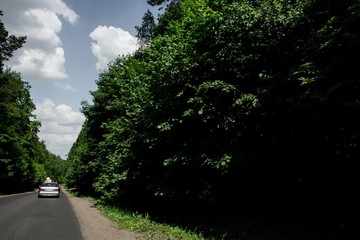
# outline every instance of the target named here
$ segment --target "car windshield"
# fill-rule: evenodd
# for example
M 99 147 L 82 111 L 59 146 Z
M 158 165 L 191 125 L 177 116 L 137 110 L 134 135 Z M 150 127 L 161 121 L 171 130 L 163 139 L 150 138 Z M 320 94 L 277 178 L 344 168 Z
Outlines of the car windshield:
M 40 186 L 45 187 L 58 187 L 58 184 L 56 183 L 44 183 Z

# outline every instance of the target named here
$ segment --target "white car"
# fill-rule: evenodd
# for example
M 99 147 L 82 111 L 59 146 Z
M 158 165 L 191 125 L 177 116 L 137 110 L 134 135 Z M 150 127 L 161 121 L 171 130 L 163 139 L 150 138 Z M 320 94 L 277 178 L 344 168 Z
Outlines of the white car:
M 49 183 L 46 182 L 39 186 L 38 193 L 38 198 L 45 197 L 55 197 L 59 198 L 60 196 L 60 186 L 57 182 L 53 182 Z

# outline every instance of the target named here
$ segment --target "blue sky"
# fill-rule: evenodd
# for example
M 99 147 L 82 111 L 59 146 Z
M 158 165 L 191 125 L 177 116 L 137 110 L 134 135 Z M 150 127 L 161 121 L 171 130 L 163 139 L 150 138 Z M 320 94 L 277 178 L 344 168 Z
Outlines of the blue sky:
M 10 34 L 17 36 L 27 36 L 26 42 L 22 48 L 15 52 L 14 57 L 5 64 L 14 70 L 21 73 L 22 79 L 31 85 L 30 91 L 33 101 L 36 105 L 35 115 L 42 123 L 39 134 L 40 139 L 45 141 L 47 148 L 53 153 L 65 159 L 72 145 L 75 141 L 85 118 L 80 111 L 82 101 L 87 101 L 91 103 L 92 98 L 90 92 L 96 90 L 96 81 L 100 72 L 106 68 L 108 63 L 113 60 L 119 55 L 133 53 L 137 48 L 136 31 L 135 26 L 140 26 L 144 13 L 149 9 L 157 17 L 157 11 L 146 3 L 146 0 L 0 0 L 0 8 L 3 12 L 2 21 Z

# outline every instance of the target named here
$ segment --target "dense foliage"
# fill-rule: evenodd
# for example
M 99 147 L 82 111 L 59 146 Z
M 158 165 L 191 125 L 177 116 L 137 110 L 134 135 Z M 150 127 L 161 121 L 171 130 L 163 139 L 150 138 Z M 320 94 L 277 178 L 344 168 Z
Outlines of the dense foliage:
M 25 43 L 26 37 L 17 37 L 9 34 L 0 20 L 0 120 L 0 194 L 18 192 L 28 190 L 32 190 L 48 176 L 59 181 L 64 181 L 65 163 L 60 157 L 53 154 L 48 151 L 44 143 L 40 141 L 37 135 L 40 123 L 32 113 L 35 109 L 35 105 L 32 101 L 29 90 L 30 85 L 22 80 L 20 74 L 5 66 L 5 62 L 13 56 L 13 52 L 21 47 Z M 4 14 L 0 11 L 0 17 Z
M 97 90 L 92 92 L 93 104 L 84 103 L 83 111 L 87 118 L 80 135 L 69 154 L 70 165 L 67 177 L 70 186 L 102 198 L 106 202 L 155 213 L 173 215 L 178 223 L 182 223 L 181 213 L 187 216 L 186 223 L 189 228 L 198 225 L 202 218 L 226 219 L 231 221 L 240 217 L 270 216 L 289 221 L 318 222 L 329 222 L 349 228 L 359 212 L 358 201 L 359 175 L 356 168 L 359 157 L 359 81 L 357 70 L 360 48 L 360 1 L 338 1 L 284 0 L 241 1 L 229 0 L 171 1 L 156 25 L 148 12 L 144 19 L 143 26 L 137 28 L 143 45 L 134 55 L 118 57 L 99 77 Z M 154 6 L 168 1 L 150 1 Z M 239 239 L 229 234 L 227 239 Z

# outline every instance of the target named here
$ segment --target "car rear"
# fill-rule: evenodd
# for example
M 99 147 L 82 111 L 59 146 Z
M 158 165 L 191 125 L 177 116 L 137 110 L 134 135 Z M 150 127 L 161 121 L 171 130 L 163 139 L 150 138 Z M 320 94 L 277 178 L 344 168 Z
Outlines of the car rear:
M 44 183 L 40 186 L 39 187 L 38 192 L 38 196 L 39 198 L 44 197 L 55 197 L 59 198 L 60 196 L 60 188 L 58 184 L 54 183 Z

